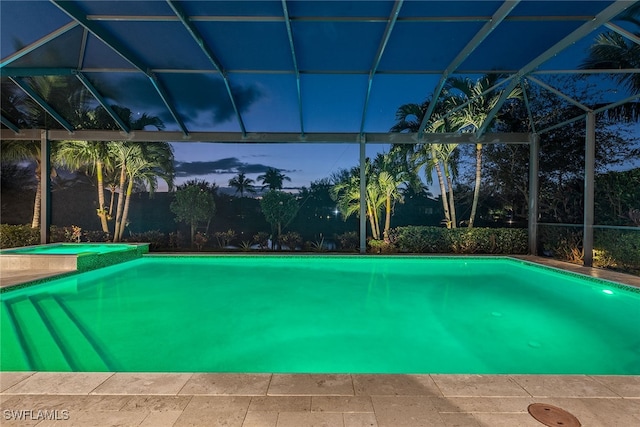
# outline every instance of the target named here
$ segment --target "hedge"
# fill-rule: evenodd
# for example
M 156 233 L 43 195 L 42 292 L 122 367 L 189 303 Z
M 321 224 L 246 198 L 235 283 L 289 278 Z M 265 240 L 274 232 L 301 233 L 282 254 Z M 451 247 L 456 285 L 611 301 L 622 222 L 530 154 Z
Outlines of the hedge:
M 389 234 L 391 242 L 395 245 L 400 252 L 423 253 L 487 254 L 523 254 L 528 252 L 528 237 L 526 229 L 508 228 L 487 228 L 481 227 L 448 229 L 441 227 L 417 226 L 406 226 L 392 229 Z
M 0 248 L 8 248 L 35 245 L 40 244 L 40 233 L 39 228 L 33 228 L 29 225 L 16 225 L 0 224 Z

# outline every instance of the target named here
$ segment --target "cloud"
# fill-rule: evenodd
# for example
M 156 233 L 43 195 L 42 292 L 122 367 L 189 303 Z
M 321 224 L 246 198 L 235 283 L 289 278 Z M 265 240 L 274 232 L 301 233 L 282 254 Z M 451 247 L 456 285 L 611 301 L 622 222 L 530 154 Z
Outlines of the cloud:
M 236 114 L 228 94 L 223 80 L 215 76 L 196 74 L 168 74 L 157 77 L 159 81 L 169 94 L 180 117 L 186 124 L 188 128 L 206 129 L 224 122 L 236 120 Z M 117 76 L 116 81 L 100 82 L 99 89 L 118 104 L 129 108 L 133 111 L 139 111 L 158 116 L 165 124 L 174 122 L 173 117 L 160 101 L 158 94 L 146 80 L 141 80 L 139 76 L 127 76 Z M 237 107 L 241 114 L 245 112 L 264 95 L 256 85 L 232 85 L 231 90 Z
M 270 168 L 276 169 L 284 173 L 296 172 L 293 170 L 286 170 L 258 163 L 246 163 L 241 161 L 235 157 L 230 157 L 217 160 L 207 161 L 182 162 L 178 161 L 175 162 L 175 169 L 177 177 L 184 177 L 205 175 L 218 174 L 235 174 L 242 172 L 249 174 L 258 174 L 266 172 Z

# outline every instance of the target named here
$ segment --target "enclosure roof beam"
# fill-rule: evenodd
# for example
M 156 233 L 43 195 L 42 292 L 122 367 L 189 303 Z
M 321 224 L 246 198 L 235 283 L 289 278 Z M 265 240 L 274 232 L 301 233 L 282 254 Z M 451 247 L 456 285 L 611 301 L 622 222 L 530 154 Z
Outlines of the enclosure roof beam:
M 71 68 L 14 67 L 0 68 L 0 73 L 3 77 L 14 76 L 57 75 L 71 75 L 79 69 Z M 640 74 L 640 68 L 627 68 L 625 69 L 571 69 L 539 70 L 533 71 L 528 75 L 569 74 Z M 216 69 L 187 69 L 153 68 L 149 73 L 160 74 L 220 74 Z M 250 74 L 295 75 L 295 70 L 269 70 L 229 69 L 226 73 L 243 74 Z M 332 75 L 340 74 L 363 75 L 368 75 L 370 70 L 335 71 L 331 70 L 305 70 L 299 69 L 299 75 L 309 74 Z M 441 74 L 439 70 L 378 70 L 376 75 Z M 84 74 L 111 72 L 132 73 L 140 72 L 135 68 L 85 68 L 81 70 Z M 462 75 L 471 74 L 515 74 L 519 70 L 470 70 L 458 70 L 450 74 Z
M 97 23 L 88 20 L 86 15 L 76 6 L 70 2 L 55 0 L 49 0 L 64 12 L 90 32 L 101 41 L 130 63 L 135 67 L 146 75 L 169 111 L 185 135 L 189 135 L 186 127 L 169 98 L 166 91 L 153 73 L 147 65 L 135 55 L 124 45 L 117 40 L 108 32 L 95 24 Z
M 129 127 L 122 119 L 111 107 L 88 79 L 82 73 L 78 72 L 76 75 L 81 82 L 111 117 L 124 132 L 129 133 L 130 129 Z
M 254 16 L 250 15 L 203 15 L 191 17 L 191 21 L 197 22 L 282 22 L 286 19 L 279 15 Z M 485 15 L 470 15 L 462 16 L 407 16 L 398 18 L 398 22 L 430 23 L 435 22 L 459 23 L 476 22 L 486 22 L 491 20 L 493 16 Z M 89 21 L 148 22 L 175 22 L 179 19 L 175 16 L 163 15 L 116 15 L 95 14 L 86 16 Z M 292 18 L 292 22 L 349 22 L 386 23 L 387 19 L 380 16 L 297 16 Z M 571 21 L 587 21 L 593 18 L 593 15 L 523 15 L 506 17 L 506 21 L 525 22 L 537 22 L 544 21 L 555 22 L 560 21 L 564 22 Z
M 363 135 L 366 121 L 373 80 L 376 73 L 385 50 L 394 27 L 398 18 L 399 13 L 404 1 L 405 0 L 396 0 L 389 18 L 388 18 L 384 33 L 377 50 L 373 64 L 369 74 L 362 115 L 360 129 L 360 134 Z
M 539 131 L 538 134 L 543 134 L 562 127 L 568 124 L 573 123 L 577 121 L 582 120 L 585 118 L 587 113 L 585 112 L 585 113 L 580 115 L 563 121 L 563 122 L 550 126 Z
M 531 130 L 533 134 L 537 134 L 535 123 L 529 100 L 527 93 L 526 86 L 522 84 L 522 80 L 521 79 L 519 83 L 522 89 L 523 98 L 524 102 L 526 108 L 529 121 L 531 128 Z
M 227 73 L 222 65 L 190 19 L 176 2 L 172 0 L 165 0 L 179 19 L 190 35 L 198 45 L 208 59 L 220 74 L 222 78 L 229 98 L 237 118 L 240 128 L 243 133 L 246 133 L 245 125 L 234 96 L 233 95 Z
M 441 77 L 433 92 L 430 102 L 420 124 L 418 131 L 419 135 L 423 133 L 432 115 L 441 93 L 449 77 L 488 36 L 491 32 L 497 28 L 519 2 L 520 0 L 515 1 L 506 1 L 501 5 L 488 22 L 483 25 L 483 26 L 458 54 L 443 72 Z
M 640 98 L 640 93 L 637 93 L 626 98 L 618 101 L 596 109 L 593 112 L 596 114 L 616 107 L 630 102 Z
M 25 82 L 19 78 L 10 77 L 10 80 L 26 93 L 30 97 L 42 108 L 58 122 L 64 128 L 69 132 L 72 133 L 74 132 L 74 127 L 66 120 L 51 106 L 34 90 Z M 36 139 L 40 139 L 39 135 Z M 67 136 L 68 139 L 68 133 Z
M 296 84 L 298 103 L 298 109 L 300 124 L 301 134 L 305 135 L 302 103 L 301 86 L 300 71 L 298 66 L 297 57 L 295 50 L 295 46 L 293 38 L 293 34 L 291 24 L 291 18 L 290 18 L 287 4 L 287 0 L 282 0 L 282 4 L 284 17 L 285 26 L 287 31 L 288 40 L 294 69 L 296 80 Z
M 361 143 L 363 137 L 359 132 L 343 133 L 308 133 L 303 136 L 296 132 L 288 133 L 248 133 L 244 135 L 239 132 L 193 132 L 185 137 L 181 132 L 171 131 L 148 131 L 132 130 L 129 134 L 119 131 L 85 130 L 77 130 L 71 139 L 78 140 L 105 141 L 119 140 L 126 141 L 171 142 L 175 143 L 186 142 L 234 143 L 293 143 L 297 144 L 340 143 L 356 144 Z M 470 144 L 482 143 L 529 144 L 529 135 L 525 133 L 486 133 L 479 139 L 472 133 L 425 133 L 419 141 L 416 133 L 364 133 L 367 144 L 410 144 L 425 143 Z M 22 129 L 18 135 L 7 129 L 2 129 L 0 135 L 3 140 L 24 140 L 39 139 L 40 130 Z M 68 132 L 57 130 L 49 130 L 49 139 L 53 141 L 70 139 Z
M 72 75 L 77 71 L 71 68 L 57 68 L 27 67 L 10 67 L 0 69 L 0 76 L 5 77 L 23 77 L 46 76 L 67 76 Z
M 636 44 L 640 45 L 640 37 L 637 35 L 617 25 L 610 22 L 606 24 L 605 23 L 605 27 L 615 32 L 628 39 Z
M 624 0 L 616 0 L 614 3 L 607 7 L 599 13 L 591 20 L 583 24 L 560 41 L 520 69 L 521 70 L 517 73 L 519 77 L 528 75 L 542 64 L 556 55 L 560 52 L 586 36 L 595 29 L 605 24 L 612 19 L 631 6 L 635 2 L 631 2 Z M 478 136 L 482 135 L 487 129 L 493 120 L 511 92 L 518 83 L 518 79 L 514 79 L 502 93 L 496 105 L 489 113 L 485 121 L 476 132 Z
M 155 74 L 148 75 L 148 77 L 156 91 L 160 97 L 174 119 L 181 129 L 184 135 L 188 136 L 189 132 L 174 106 L 168 93 Z
M 19 134 L 20 130 L 17 125 L 16 125 L 11 121 L 3 115 L 0 115 L 0 122 L 8 128 L 17 134 L 18 132 Z
M 0 62 L 0 70 L 6 66 L 32 52 L 47 43 L 61 35 L 65 33 L 78 26 L 78 23 L 72 21 L 47 35 L 32 43 L 11 55 L 7 57 L 4 61 Z
M 570 103 L 576 106 L 586 112 L 591 111 L 591 109 L 578 101 L 565 94 L 559 90 L 540 80 L 530 75 L 525 78 L 541 87 L 564 99 Z

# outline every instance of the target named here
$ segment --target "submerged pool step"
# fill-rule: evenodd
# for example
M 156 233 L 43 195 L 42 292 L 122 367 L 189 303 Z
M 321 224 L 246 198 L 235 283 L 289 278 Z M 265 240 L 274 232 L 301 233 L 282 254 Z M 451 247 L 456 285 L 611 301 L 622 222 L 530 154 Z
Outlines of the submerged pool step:
M 28 371 L 33 370 L 28 358 L 23 349 L 24 343 L 23 337 L 19 334 L 16 328 L 16 323 L 13 317 L 12 308 L 5 301 L 0 308 L 0 371 Z
M 24 337 L 24 341 L 27 347 L 24 351 L 28 354 L 33 369 L 44 371 L 72 371 L 71 367 L 68 361 L 55 338 L 52 334 L 50 328 L 45 322 L 38 311 L 32 300 L 27 298 L 11 303 L 11 307 L 18 325 L 18 333 Z
M 111 371 L 94 346 L 73 319 L 69 317 L 66 311 L 60 304 L 58 300 L 49 296 L 37 298 L 36 303 L 39 307 L 43 316 L 53 329 L 71 366 L 74 371 Z

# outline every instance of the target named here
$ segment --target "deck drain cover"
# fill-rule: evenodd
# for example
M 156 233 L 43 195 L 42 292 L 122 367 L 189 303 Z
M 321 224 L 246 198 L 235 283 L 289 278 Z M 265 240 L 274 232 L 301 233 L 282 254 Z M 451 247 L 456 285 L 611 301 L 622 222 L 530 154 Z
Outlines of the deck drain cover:
M 528 406 L 528 411 L 532 417 L 541 423 L 547 426 L 560 427 L 580 427 L 581 425 L 578 419 L 570 413 L 558 407 L 552 405 L 540 403 L 535 403 Z

